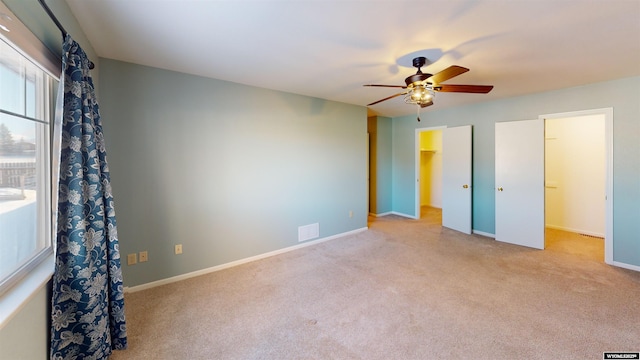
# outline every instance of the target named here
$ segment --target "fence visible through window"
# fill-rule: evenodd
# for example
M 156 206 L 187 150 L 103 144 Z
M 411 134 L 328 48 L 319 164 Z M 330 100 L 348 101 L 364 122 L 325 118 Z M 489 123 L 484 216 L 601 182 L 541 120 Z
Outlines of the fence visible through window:
M 0 201 L 25 199 L 25 190 L 35 190 L 36 180 L 35 178 L 36 170 L 35 162 L 30 162 L 8 163 L 0 162 Z M 20 195 L 16 197 L 17 190 L 19 190 Z

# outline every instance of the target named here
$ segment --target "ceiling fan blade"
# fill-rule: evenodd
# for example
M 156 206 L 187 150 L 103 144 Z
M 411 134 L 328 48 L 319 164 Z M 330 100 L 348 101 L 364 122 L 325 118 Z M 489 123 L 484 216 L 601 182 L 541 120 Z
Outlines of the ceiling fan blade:
M 371 87 L 382 87 L 399 88 L 406 88 L 406 86 L 398 85 L 390 85 L 372 84 L 367 84 L 362 86 Z
M 484 94 L 488 93 L 493 89 L 493 85 L 448 85 L 442 84 L 444 85 L 438 85 L 433 89 L 440 92 L 450 92 L 471 93 L 484 93 Z
M 369 106 L 374 105 L 376 104 L 390 99 L 398 96 L 406 94 L 406 92 L 401 92 L 388 97 L 382 99 L 366 105 Z
M 462 74 L 470 70 L 460 66 L 453 65 L 433 75 L 426 80 L 434 84 L 439 84 L 454 77 Z

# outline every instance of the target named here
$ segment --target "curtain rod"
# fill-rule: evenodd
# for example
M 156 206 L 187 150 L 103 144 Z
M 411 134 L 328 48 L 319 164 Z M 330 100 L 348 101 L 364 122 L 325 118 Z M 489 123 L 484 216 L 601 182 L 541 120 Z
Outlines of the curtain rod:
M 45 0 L 38 0 L 38 1 L 43 8 L 47 14 L 59 29 L 60 30 L 62 34 L 63 40 L 64 42 L 64 39 L 68 33 L 59 21 L 55 15 L 46 3 Z M 93 69 L 95 66 L 93 62 L 89 60 L 89 69 Z

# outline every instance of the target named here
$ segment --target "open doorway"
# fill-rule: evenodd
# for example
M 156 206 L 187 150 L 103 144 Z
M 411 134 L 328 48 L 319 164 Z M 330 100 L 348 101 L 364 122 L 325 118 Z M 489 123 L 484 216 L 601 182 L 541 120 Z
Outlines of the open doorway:
M 604 261 L 604 241 L 606 233 L 606 147 L 605 114 L 591 114 L 545 119 L 545 249 L 573 254 L 599 261 Z
M 417 190 L 417 198 L 416 200 L 419 205 L 419 218 L 428 217 L 432 219 L 437 220 L 441 223 L 442 201 L 442 171 L 443 167 L 442 156 L 442 130 L 439 128 L 435 129 L 421 129 L 417 131 L 419 150 L 417 162 L 419 178 Z

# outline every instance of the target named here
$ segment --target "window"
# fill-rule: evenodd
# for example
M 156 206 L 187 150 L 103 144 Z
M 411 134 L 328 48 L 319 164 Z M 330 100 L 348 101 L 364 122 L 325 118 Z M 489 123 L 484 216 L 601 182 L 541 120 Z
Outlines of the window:
M 17 282 L 47 256 L 52 253 L 51 188 L 51 143 L 50 136 L 52 128 L 53 108 L 58 81 L 28 56 L 21 51 L 0 32 L 0 294 Z

